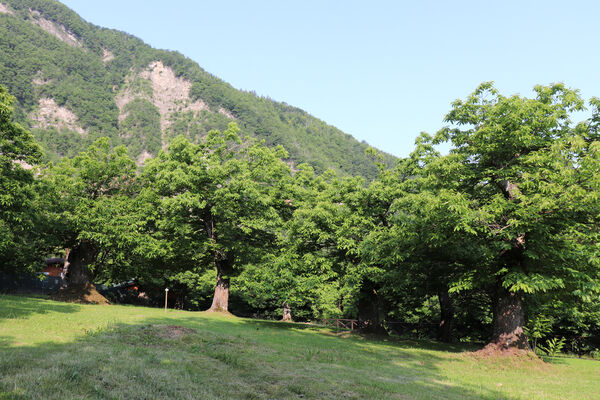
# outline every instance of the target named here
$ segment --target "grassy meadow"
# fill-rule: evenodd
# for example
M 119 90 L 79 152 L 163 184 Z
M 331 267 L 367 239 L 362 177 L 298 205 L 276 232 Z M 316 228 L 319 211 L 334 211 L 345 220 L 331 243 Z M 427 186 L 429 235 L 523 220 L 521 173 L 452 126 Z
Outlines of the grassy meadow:
M 600 361 L 560 358 L 548 363 L 529 356 L 513 357 L 477 358 L 463 346 L 367 338 L 307 325 L 254 320 L 197 312 L 178 311 L 129 306 L 103 306 L 60 303 L 40 298 L 0 295 L 0 399 L 351 399 L 600 399 Z

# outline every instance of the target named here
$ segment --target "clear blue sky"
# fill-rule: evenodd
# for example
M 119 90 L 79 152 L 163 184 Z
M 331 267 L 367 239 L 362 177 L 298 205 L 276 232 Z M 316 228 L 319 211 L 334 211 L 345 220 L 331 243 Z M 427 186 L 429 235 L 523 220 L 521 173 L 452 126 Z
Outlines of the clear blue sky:
M 481 81 L 493 80 L 504 95 L 517 93 L 529 96 L 534 85 L 561 82 L 580 90 L 583 97 L 600 96 L 600 1 L 369 1 L 299 0 L 295 1 L 225 0 L 198 1 L 114 0 L 64 0 L 66 4 L 88 21 L 98 25 L 128 32 L 157 48 L 176 50 L 197 62 L 206 70 L 241 89 L 249 90 L 301 108 L 313 115 L 378 148 L 399 156 L 406 156 L 411 150 L 416 136 L 422 131 L 434 132 L 443 125 L 443 118 L 454 99 L 466 97 Z

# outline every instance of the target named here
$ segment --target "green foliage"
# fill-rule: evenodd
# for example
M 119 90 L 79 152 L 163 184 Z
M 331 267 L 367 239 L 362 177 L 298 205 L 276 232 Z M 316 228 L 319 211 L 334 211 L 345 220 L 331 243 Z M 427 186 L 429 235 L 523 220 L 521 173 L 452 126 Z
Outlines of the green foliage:
M 105 80 L 105 68 L 98 55 L 68 45 L 37 28 L 29 20 L 28 8 L 23 8 L 18 15 L 26 19 L 8 15 L 0 15 L 2 22 L 0 26 L 0 52 L 4 55 L 0 64 L 0 78 L 19 101 L 21 119 L 24 123 L 23 114 L 28 113 L 34 109 L 39 98 L 52 98 L 61 106 L 65 106 L 73 111 L 78 117 L 83 126 L 90 130 L 92 135 L 103 135 L 110 136 L 116 134 L 116 122 L 118 111 L 113 99 L 114 95 Z M 43 80 L 44 84 L 36 85 L 32 82 L 37 78 Z M 17 5 L 24 6 L 19 2 L 14 2 L 13 7 Z M 16 76 L 14 71 L 20 71 Z M 61 25 L 66 23 L 60 20 Z
M 469 200 L 468 208 L 473 216 L 463 221 L 465 228 L 475 233 L 475 238 L 487 247 L 491 256 L 489 262 L 468 268 L 468 273 L 476 275 L 475 286 L 486 287 L 501 282 L 502 287 L 516 293 L 537 294 L 548 292 L 577 296 L 584 300 L 597 296 L 600 290 L 597 238 L 598 232 L 599 145 L 593 123 L 574 126 L 569 119 L 570 112 L 583 109 L 583 101 L 576 92 L 561 84 L 535 87 L 536 98 L 506 97 L 499 94 L 490 83 L 483 83 L 464 101 L 456 100 L 446 120 L 455 125 L 444 128 L 437 133 L 435 142 L 450 140 L 455 147 L 448 156 L 430 164 L 425 171 L 432 179 Z
M 212 269 L 203 270 L 201 267 L 196 270 L 185 270 L 168 274 L 167 282 L 159 287 L 165 286 L 171 288 L 175 291 L 184 294 L 184 298 L 182 306 L 186 309 L 193 310 L 205 310 L 210 307 L 214 290 L 216 279 L 216 271 Z
M 124 145 L 126 145 L 133 155 L 141 154 L 144 150 L 151 154 L 157 154 L 161 148 L 162 138 L 160 122 L 160 114 L 157 108 L 149 101 L 143 98 L 136 98 L 125 105 L 123 111 L 126 116 L 120 124 L 120 130 L 119 134 Z
M 477 303 L 489 308 L 489 298 L 494 299 L 504 290 L 525 294 L 531 309 L 541 311 L 532 300 L 549 301 L 578 298 L 586 304 L 598 296 L 600 288 L 598 256 L 598 195 L 600 166 L 596 102 L 592 99 L 593 115 L 589 122 L 573 126 L 568 117 L 570 112 L 582 109 L 583 102 L 576 93 L 560 84 L 536 88 L 537 98 L 503 97 L 489 83 L 484 83 L 464 101 L 456 100 L 446 120 L 454 125 L 441 129 L 434 137 L 423 133 L 417 140 L 415 150 L 408 159 L 401 160 L 395 169 L 382 172 L 369 188 L 381 207 L 379 222 L 364 238 L 360 260 L 383 270 L 382 282 L 395 282 L 379 291 L 394 311 L 388 315 L 414 315 L 415 311 L 427 320 L 428 313 L 419 311 L 424 298 L 447 291 L 451 298 L 483 296 Z M 448 156 L 441 156 L 432 146 L 443 141 L 451 141 L 454 147 Z M 473 320 L 475 314 L 465 316 Z
M 51 221 L 52 236 L 55 240 L 55 246 L 59 248 L 76 248 L 84 241 L 94 250 L 89 259 L 94 276 L 106 279 L 108 275 L 114 279 L 130 277 L 124 274 L 133 257 L 127 253 L 133 247 L 133 243 L 142 242 L 137 229 L 137 224 L 132 197 L 137 191 L 135 162 L 128 156 L 127 150 L 123 145 L 112 149 L 106 137 L 98 140 L 84 152 L 71 159 L 63 158 L 56 164 L 51 164 L 42 170 L 41 183 L 46 188 L 45 201 L 46 214 Z
M 216 130 L 224 131 L 227 127 L 231 120 L 223 114 L 210 112 L 211 111 L 203 110 L 196 114 L 192 111 L 177 113 L 171 118 L 172 124 L 166 130 L 165 137 L 168 141 L 179 135 L 183 135 L 191 141 L 197 143 L 211 131 Z
M 47 161 L 57 162 L 63 157 L 67 157 L 72 158 L 85 149 L 85 145 L 88 141 L 87 138 L 83 137 L 80 133 L 67 130 L 60 131 L 54 127 L 50 127 L 47 129 L 32 129 L 32 133 L 38 142 L 45 150 L 45 157 Z
M 529 324 L 526 326 L 524 328 L 525 333 L 531 342 L 531 348 L 536 352 L 538 348 L 538 340 L 548 335 L 552 330 L 552 323 L 553 321 L 549 318 L 542 316 L 537 316 L 536 318 L 530 319 Z
M 546 342 L 546 346 L 538 345 L 538 349 L 545 353 L 548 357 L 552 358 L 556 357 L 556 355 L 560 353 L 563 348 L 565 344 L 565 338 L 556 339 L 558 338 L 552 338 Z
M 33 171 L 25 166 L 38 162 L 41 157 L 41 150 L 29 131 L 13 121 L 13 99 L 4 87 L 0 85 L 0 270 L 14 270 L 24 266 L 30 266 L 41 257 L 37 233 L 39 218 L 36 200 L 37 194 Z
M 155 211 L 144 218 L 154 220 L 149 232 L 166 246 L 170 251 L 158 255 L 166 265 L 172 265 L 180 271 L 193 271 L 193 275 L 185 274 L 176 275 L 176 279 L 187 285 L 207 269 L 215 267 L 229 278 L 240 273 L 248 263 L 262 262 L 274 248 L 276 236 L 281 223 L 280 209 L 285 208 L 285 193 L 282 188 L 291 175 L 290 168 L 279 158 L 287 155 L 282 148 L 270 149 L 262 144 L 248 139 L 243 143 L 238 136 L 239 128 L 232 122 L 224 132 L 212 131 L 198 144 L 194 144 L 182 136 L 175 138 L 165 152 L 161 152 L 157 158 L 150 161 L 143 172 L 144 195 Z
M 268 145 L 282 145 L 287 149 L 298 164 L 305 162 L 312 164 L 318 173 L 330 168 L 354 175 L 362 175 L 373 179 L 376 175 L 377 169 L 365 152 L 368 146 L 355 140 L 349 135 L 316 119 L 300 109 L 246 92 L 239 91 L 215 79 L 205 79 L 194 83 L 190 93 L 193 98 L 206 100 L 212 107 L 221 107 L 232 112 L 234 116 L 243 122 L 242 130 L 265 140 Z M 384 154 L 385 161 L 389 166 L 393 163 L 394 157 Z
M 467 99 L 455 101 L 445 120 L 450 124 L 433 136 L 422 133 L 411 156 L 388 169 L 396 160 L 372 149 L 294 107 L 235 89 L 176 52 L 155 50 L 127 34 L 90 25 L 59 3 L 47 0 L 5 0 L 15 14 L 0 14 L 0 78 L 17 98 L 15 120 L 33 127 L 32 114 L 38 111 L 40 99 L 49 98 L 74 113 L 85 134 L 57 126 L 31 129 L 53 163 L 42 169 L 38 179 L 14 161 L 37 163 L 42 155 L 29 134 L 14 121 L 10 97 L 0 91 L 2 142 L 0 192 L 0 254 L 2 265 L 32 265 L 34 258 L 87 240 L 95 249 L 94 277 L 108 283 L 135 277 L 151 285 L 168 285 L 182 293 L 184 307 L 200 308 L 209 300 L 217 260 L 230 262 L 235 298 L 251 312 L 276 317 L 285 301 L 299 320 L 340 316 L 374 320 L 397 319 L 414 323 L 437 324 L 445 308 L 439 300 L 447 294 L 457 337 L 486 339 L 491 328 L 493 303 L 501 291 L 517 293 L 524 298 L 527 314 L 544 316 L 529 322 L 528 333 L 535 340 L 559 335 L 565 338 L 565 349 L 579 354 L 598 348 L 600 276 L 600 99 L 590 99 L 591 119 L 575 126 L 568 117 L 585 105 L 577 92 L 559 84 L 535 87 L 535 98 L 500 95 L 491 83 L 483 83 Z M 182 109 L 161 116 L 151 83 L 139 74 L 159 60 L 191 85 L 189 101 L 201 100 L 209 107 L 198 112 Z M 65 27 L 83 46 L 74 48 L 32 24 L 41 17 Z M 129 154 L 137 158 L 145 152 L 157 157 L 139 171 Z M 435 145 L 448 140 L 454 147 L 446 157 L 435 150 Z M 119 110 L 115 100 L 130 94 L 137 95 Z M 113 54 L 113 60 L 102 60 L 105 49 Z

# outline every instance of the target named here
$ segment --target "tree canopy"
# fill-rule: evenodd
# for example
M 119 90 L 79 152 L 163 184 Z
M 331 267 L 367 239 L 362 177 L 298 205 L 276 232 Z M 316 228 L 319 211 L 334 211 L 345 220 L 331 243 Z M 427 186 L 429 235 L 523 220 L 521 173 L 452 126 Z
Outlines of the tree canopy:
M 494 349 L 534 346 L 559 335 L 568 338 L 569 349 L 579 354 L 600 348 L 600 298 L 600 99 L 590 99 L 591 118 L 575 125 L 570 117 L 586 105 L 577 92 L 560 84 L 535 87 L 535 97 L 503 96 L 489 83 L 482 83 L 467 99 L 454 101 L 443 128 L 433 135 L 422 132 L 411 155 L 391 168 L 373 151 L 367 152 L 379 174 L 373 181 L 326 171 L 322 173 L 307 164 L 291 165 L 284 147 L 270 147 L 252 137 L 242 137 L 238 123 L 230 123 L 223 131 L 211 130 L 196 141 L 180 134 L 143 165 L 137 165 L 124 146 L 101 137 L 77 155 L 27 169 L 41 160 L 41 152 L 30 133 L 12 120 L 11 97 L 0 89 L 0 189 L 1 267 L 10 271 L 31 269 L 43 255 L 67 255 L 67 284 L 112 283 L 135 280 L 149 297 L 169 286 L 180 307 L 307 321 L 325 318 L 357 318 L 362 329 L 435 338 L 444 341 L 469 340 L 487 341 Z M 440 154 L 435 145 L 450 142 L 449 154 Z
M 261 261 L 274 244 L 282 216 L 279 211 L 286 207 L 284 184 L 291 174 L 290 168 L 280 159 L 287 155 L 282 148 L 271 149 L 253 140 L 242 142 L 238 136 L 239 128 L 232 122 L 224 132 L 211 131 L 201 143 L 195 145 L 182 136 L 174 139 L 166 151 L 150 162 L 144 171 L 147 189 L 153 192 L 162 228 L 169 236 L 168 243 L 171 260 L 192 269 L 209 265 L 217 270 L 217 287 L 211 309 L 228 311 L 229 281 L 247 263 Z
M 429 165 L 426 169 L 437 175 L 441 185 L 468 200 L 463 222 L 492 253 L 492 259 L 469 270 L 465 277 L 471 285 L 491 288 L 494 305 L 493 341 L 502 346 L 525 345 L 522 327 L 525 323 L 525 310 L 522 302 L 526 296 L 549 291 L 560 291 L 589 300 L 599 292 L 597 244 L 598 210 L 598 142 L 593 126 L 585 122 L 574 127 L 569 117 L 572 112 L 582 110 L 585 104 L 577 93 L 561 84 L 535 87 L 536 98 L 529 99 L 518 96 L 504 97 L 489 83 L 483 83 L 465 101 L 457 100 L 445 120 L 455 125 L 444 128 L 437 133 L 435 142 L 450 140 L 454 147 L 449 155 Z
M 13 107 L 14 97 L 8 94 L 7 89 L 0 85 L 0 268 L 8 266 L 29 265 L 35 261 L 40 255 L 35 246 L 38 239 L 34 233 L 37 229 L 38 220 L 35 200 L 36 194 L 34 176 L 31 166 L 39 162 L 42 155 L 40 146 L 36 142 L 30 132 L 17 123 L 13 122 Z

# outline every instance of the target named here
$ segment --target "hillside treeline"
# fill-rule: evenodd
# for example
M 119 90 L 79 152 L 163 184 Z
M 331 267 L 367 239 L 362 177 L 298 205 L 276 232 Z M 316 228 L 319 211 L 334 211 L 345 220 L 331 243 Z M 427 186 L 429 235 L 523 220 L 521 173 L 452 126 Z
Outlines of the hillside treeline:
M 134 279 L 141 287 L 172 290 L 180 307 L 280 318 L 284 306 L 298 322 L 334 317 L 359 319 L 366 329 L 394 331 L 394 322 L 408 328 L 409 334 L 447 341 L 484 341 L 500 348 L 525 347 L 535 341 L 565 338 L 568 350 L 581 354 L 600 348 L 600 100 L 590 99 L 591 118 L 575 125 L 569 115 L 587 106 L 577 93 L 560 84 L 535 87 L 535 98 L 501 96 L 490 83 L 483 83 L 467 99 L 455 101 L 445 119 L 448 125 L 433 135 L 421 133 L 411 155 L 390 168 L 371 151 L 370 156 L 380 172 L 372 181 L 328 171 L 318 173 L 306 163 L 290 169 L 284 147 L 269 147 L 253 138 L 240 136 L 240 129 L 232 122 L 224 131 L 212 130 L 196 143 L 181 135 L 140 168 L 122 145 L 114 146 L 108 138 L 99 138 L 83 152 L 46 164 L 32 134 L 13 121 L 12 99 L 3 88 L 0 92 L 0 268 L 11 273 L 39 271 L 43 257 L 68 255 L 67 285 L 110 284 Z M 450 154 L 439 154 L 435 145 L 450 142 Z
M 16 118 L 22 125 L 28 126 L 44 150 L 44 161 L 54 161 L 63 156 L 71 157 L 84 150 L 100 137 L 109 137 L 113 146 L 124 144 L 133 158 L 137 158 L 146 152 L 156 157 L 162 145 L 181 134 L 196 143 L 212 129 L 225 130 L 232 120 L 238 123 L 242 136 L 253 136 L 271 146 L 284 145 L 288 153 L 288 160 L 295 164 L 310 163 L 319 174 L 330 168 L 344 174 L 365 176 L 369 179 L 376 176 L 377 170 L 364 153 L 368 145 L 293 106 L 235 88 L 201 68 L 197 63 L 177 52 L 154 49 L 139 39 L 126 33 L 96 26 L 85 21 L 69 8 L 55 0 L 4 0 L 10 12 L 0 13 L 0 84 L 6 86 L 17 101 Z M 158 61 L 184 85 L 189 85 L 180 96 L 170 100 L 173 110 L 158 110 L 159 94 L 154 92 L 150 79 L 141 77 Z M 51 101 L 57 106 L 72 113 L 78 126 L 49 118 L 42 124 L 38 121 L 44 101 Z M 186 109 L 185 105 L 196 101 L 202 103 L 203 110 L 196 112 Z M 127 97 L 135 98 L 120 108 L 117 103 Z M 71 36 L 61 41 L 51 30 Z M 396 157 L 381 153 L 390 165 Z

